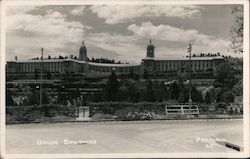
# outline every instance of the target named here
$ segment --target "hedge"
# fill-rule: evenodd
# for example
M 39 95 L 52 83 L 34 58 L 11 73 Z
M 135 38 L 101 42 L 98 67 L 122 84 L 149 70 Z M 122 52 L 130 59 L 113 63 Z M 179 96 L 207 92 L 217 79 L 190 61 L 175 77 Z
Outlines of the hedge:
M 128 102 L 100 102 L 96 103 L 89 103 L 88 105 L 90 108 L 90 116 L 91 116 L 96 113 L 100 113 L 116 115 L 126 114 L 128 112 L 139 112 L 150 111 L 159 114 L 165 114 L 165 105 L 168 103 L 163 103 L 145 102 L 140 102 L 136 103 Z
M 39 106 L 40 105 L 24 106 L 10 106 L 6 107 L 6 115 L 11 116 L 12 116 L 18 121 L 33 121 L 39 118 L 44 117 L 66 116 L 72 117 L 76 117 L 77 113 L 77 108 L 73 106 L 55 105 L 51 105 L 47 104 L 49 105 L 45 105 Z

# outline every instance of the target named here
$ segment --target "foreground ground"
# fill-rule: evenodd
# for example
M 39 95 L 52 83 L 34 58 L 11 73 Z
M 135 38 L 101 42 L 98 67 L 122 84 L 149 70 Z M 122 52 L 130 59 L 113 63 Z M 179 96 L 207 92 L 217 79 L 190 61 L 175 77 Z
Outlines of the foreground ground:
M 216 138 L 219 140 L 225 140 L 234 144 L 241 146 L 243 145 L 243 127 L 242 120 L 211 120 L 207 121 L 151 121 L 129 122 L 114 122 L 72 123 L 42 124 L 31 124 L 9 125 L 6 126 L 6 154 L 27 153 L 93 153 L 153 153 L 176 152 L 238 152 L 234 150 L 223 146 L 211 141 L 211 138 Z M 69 145 L 66 141 L 72 140 L 77 141 Z M 88 144 L 81 144 L 82 141 L 89 142 Z

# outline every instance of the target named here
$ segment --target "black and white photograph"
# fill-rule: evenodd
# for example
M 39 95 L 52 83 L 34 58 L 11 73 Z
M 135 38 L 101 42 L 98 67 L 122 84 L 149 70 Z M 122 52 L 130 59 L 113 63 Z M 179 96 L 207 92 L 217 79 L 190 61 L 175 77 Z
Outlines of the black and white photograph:
M 1 158 L 130 158 L 207 157 L 211 158 L 226 157 L 249 157 L 249 0 L 232 1 L 221 0 L 217 1 L 167 1 L 140 0 L 136 1 L 90 1 L 80 0 L 76 1 L 20 0 L 2 0 L 1 5 L 1 139 Z

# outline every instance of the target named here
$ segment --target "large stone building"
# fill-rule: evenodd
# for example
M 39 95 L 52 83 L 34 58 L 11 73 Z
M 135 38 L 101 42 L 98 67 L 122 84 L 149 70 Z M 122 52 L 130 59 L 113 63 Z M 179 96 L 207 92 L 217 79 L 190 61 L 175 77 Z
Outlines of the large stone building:
M 39 72 L 42 67 L 44 72 L 50 72 L 54 74 L 59 73 L 72 73 L 87 74 L 92 72 L 100 74 L 109 74 L 114 68 L 117 74 L 129 74 L 132 72 L 135 74 L 143 74 L 146 72 L 149 74 L 167 74 L 172 72 L 179 73 L 185 72 L 188 70 L 189 58 L 164 59 L 155 58 L 155 46 L 151 43 L 151 38 L 146 51 L 146 57 L 142 59 L 141 63 L 135 64 L 118 64 L 114 63 L 110 64 L 106 63 L 101 63 L 89 62 L 87 56 L 87 51 L 86 47 L 83 42 L 79 50 L 79 58 L 71 58 L 45 59 L 19 60 L 7 61 L 7 74 L 12 74 L 33 73 L 37 71 Z M 191 68 L 193 72 L 197 72 L 214 71 L 215 66 L 222 62 L 224 58 L 220 56 L 214 57 L 191 57 Z

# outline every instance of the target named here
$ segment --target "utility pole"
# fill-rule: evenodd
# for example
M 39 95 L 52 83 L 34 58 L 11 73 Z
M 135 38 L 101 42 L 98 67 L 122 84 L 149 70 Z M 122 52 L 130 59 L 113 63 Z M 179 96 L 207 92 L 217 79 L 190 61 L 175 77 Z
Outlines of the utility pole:
M 188 48 L 189 58 L 189 63 L 188 70 L 189 74 L 188 72 L 189 86 L 189 104 L 188 102 L 189 106 L 189 114 L 191 118 L 191 111 L 192 103 L 191 88 L 191 69 L 192 71 L 191 64 L 191 57 L 192 45 L 190 44 L 188 44 Z
M 41 61 L 40 68 L 41 72 L 40 85 L 40 106 L 42 106 L 42 93 L 43 93 L 42 89 L 42 85 L 43 73 L 43 48 L 41 48 Z

